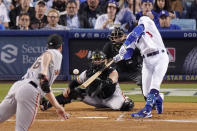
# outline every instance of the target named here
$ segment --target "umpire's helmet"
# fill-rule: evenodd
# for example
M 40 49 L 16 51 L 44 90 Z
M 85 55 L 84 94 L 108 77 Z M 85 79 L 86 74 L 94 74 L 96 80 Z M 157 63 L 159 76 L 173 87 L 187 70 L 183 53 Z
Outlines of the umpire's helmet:
M 119 27 L 115 27 L 112 31 L 109 37 L 109 38 L 112 42 L 115 37 L 118 38 L 116 37 L 121 37 L 125 34 L 123 29 L 122 29 Z
M 58 49 L 63 43 L 62 37 L 60 35 L 56 34 L 53 34 L 49 36 L 47 43 L 48 48 L 51 49 Z

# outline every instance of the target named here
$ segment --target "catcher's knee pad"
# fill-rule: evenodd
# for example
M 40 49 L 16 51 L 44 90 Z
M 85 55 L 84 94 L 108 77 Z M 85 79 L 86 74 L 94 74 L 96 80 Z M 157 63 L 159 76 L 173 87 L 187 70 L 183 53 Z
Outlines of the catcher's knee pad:
M 134 102 L 129 98 L 128 99 L 128 96 L 122 105 L 121 109 L 119 110 L 124 111 L 128 111 L 132 110 L 134 106 Z

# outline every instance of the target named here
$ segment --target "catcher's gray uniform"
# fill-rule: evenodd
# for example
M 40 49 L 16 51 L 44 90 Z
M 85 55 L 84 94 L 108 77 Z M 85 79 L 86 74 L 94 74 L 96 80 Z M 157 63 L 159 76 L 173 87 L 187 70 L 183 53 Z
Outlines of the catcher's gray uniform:
M 41 65 L 42 59 L 42 54 L 34 63 L 31 68 L 28 69 L 27 73 L 23 76 L 22 80 L 15 82 L 11 88 L 10 89 L 7 95 L 4 99 L 0 105 L 0 122 L 2 122 L 8 119 L 14 114 L 16 113 L 16 126 L 15 130 L 18 131 L 27 131 L 28 129 L 31 125 L 36 115 L 40 97 L 40 95 L 45 95 L 45 94 L 40 87 L 40 83 L 38 77 L 37 79 L 39 72 L 40 74 L 42 63 Z M 48 74 L 48 78 L 50 86 L 54 81 L 59 73 L 61 65 L 62 59 L 62 55 L 59 50 L 53 49 L 48 49 L 46 51 L 52 54 L 52 59 L 49 65 Z
M 100 98 L 97 96 L 92 97 L 88 95 L 85 96 L 83 100 L 83 102 L 85 102 L 87 104 L 97 107 L 106 107 L 110 108 L 114 110 L 119 110 L 122 106 L 125 101 L 126 100 L 124 95 L 123 94 L 123 93 L 120 88 L 119 83 L 116 83 L 116 88 L 112 96 L 109 97 L 105 99 Z M 88 70 L 86 70 L 80 74 L 78 78 L 78 82 L 82 83 L 86 81 L 88 78 L 86 76 L 86 71 Z M 116 72 L 116 70 L 115 70 L 112 72 Z

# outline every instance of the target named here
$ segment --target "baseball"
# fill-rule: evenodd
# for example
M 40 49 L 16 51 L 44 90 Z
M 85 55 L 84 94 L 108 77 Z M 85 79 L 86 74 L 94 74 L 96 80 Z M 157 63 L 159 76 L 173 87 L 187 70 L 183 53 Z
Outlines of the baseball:
M 79 75 L 79 70 L 78 69 L 74 69 L 73 72 L 73 74 L 77 75 L 78 73 Z

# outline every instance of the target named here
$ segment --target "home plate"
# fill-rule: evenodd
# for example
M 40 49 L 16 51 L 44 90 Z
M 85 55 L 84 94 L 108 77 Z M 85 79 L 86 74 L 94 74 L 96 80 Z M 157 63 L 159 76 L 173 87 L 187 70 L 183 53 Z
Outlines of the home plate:
M 105 119 L 109 117 L 101 117 L 93 116 L 91 117 L 78 117 L 76 118 L 83 119 Z

